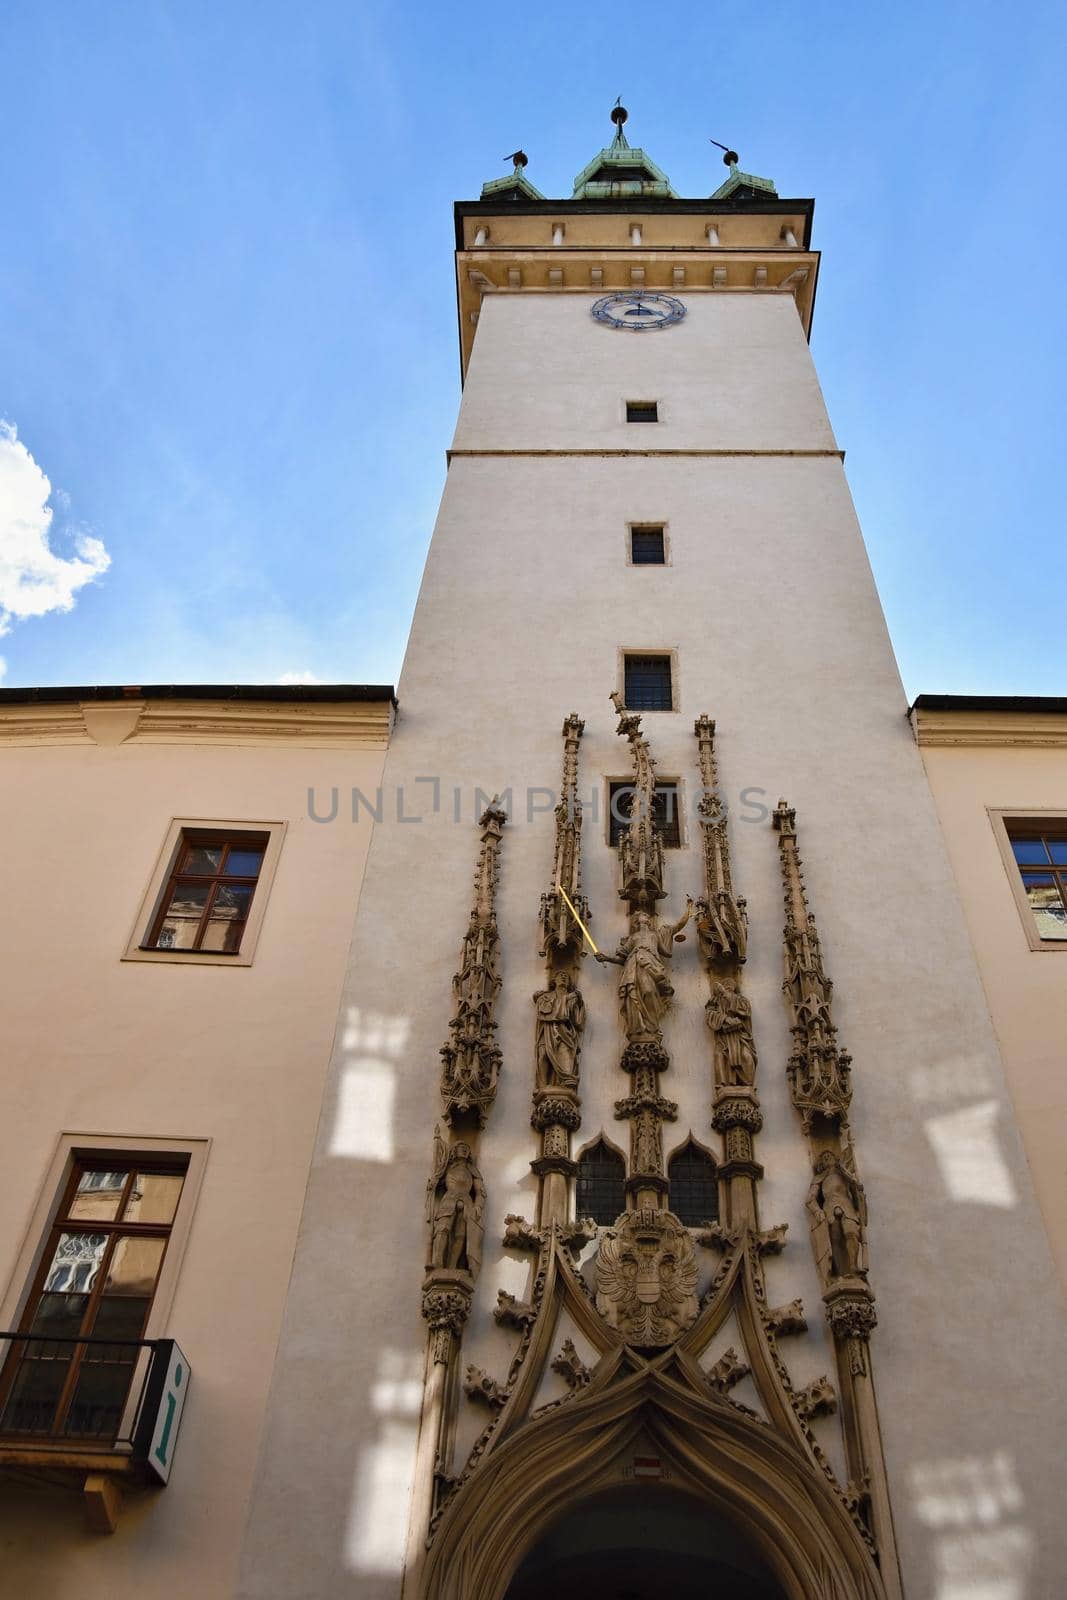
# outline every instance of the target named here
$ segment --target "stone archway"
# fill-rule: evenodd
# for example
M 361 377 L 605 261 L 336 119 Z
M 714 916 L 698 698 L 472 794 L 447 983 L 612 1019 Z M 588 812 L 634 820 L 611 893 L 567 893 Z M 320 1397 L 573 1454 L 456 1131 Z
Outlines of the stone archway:
M 549 1528 L 526 1557 L 508 1587 L 505 1600 L 624 1600 L 656 1600 L 668 1594 L 672 1600 L 704 1600 L 711 1594 L 729 1595 L 731 1600 L 784 1600 L 784 1593 L 761 1560 L 734 1527 L 691 1496 L 659 1485 L 632 1483 L 576 1505 Z

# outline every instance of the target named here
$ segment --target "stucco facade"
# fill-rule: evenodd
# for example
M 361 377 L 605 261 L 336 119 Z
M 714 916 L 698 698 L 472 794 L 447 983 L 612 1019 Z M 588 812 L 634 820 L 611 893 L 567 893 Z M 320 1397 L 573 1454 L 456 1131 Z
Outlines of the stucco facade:
M 0 700 L 0 809 L 4 833 L 2 1067 L 5 1113 L 0 1185 L 0 1328 L 16 1328 L 73 1148 L 193 1155 L 146 1336 L 176 1338 L 191 1364 L 192 1382 L 167 1487 L 127 1489 L 112 1537 L 87 1530 L 79 1501 L 95 1455 L 67 1439 L 65 1470 L 53 1467 L 63 1442 L 5 1438 L 0 1445 L 0 1590 L 20 1600 L 232 1595 L 251 1481 L 371 823 L 350 821 L 350 788 L 374 795 L 393 716 L 389 689 L 314 701 L 315 691 L 131 693 L 114 697 L 9 691 Z M 174 817 L 275 828 L 281 841 L 250 965 L 192 962 L 164 951 L 146 960 L 125 959 L 148 886 Z M 309 815 L 309 787 L 326 816 L 335 785 L 341 796 L 338 820 L 320 826 Z
M 584 717 L 579 789 L 585 805 L 583 883 L 598 944 L 611 951 L 625 930 L 615 853 L 605 842 L 606 784 L 630 771 L 609 703 L 626 650 L 672 654 L 674 707 L 642 718 L 661 779 L 677 779 L 687 803 L 681 849 L 668 852 L 669 918 L 701 891 L 694 718 L 715 717 L 722 788 L 730 807 L 735 881 L 749 903 L 750 939 L 744 984 L 753 1008 L 763 1110 L 761 1218 L 789 1225 L 789 1248 L 766 1267 L 775 1302 L 804 1298 L 809 1331 L 788 1344 L 794 1384 L 817 1381 L 833 1360 L 808 1238 L 811 1159 L 785 1080 L 792 1041 L 782 997 L 782 896 L 771 810 L 781 793 L 796 807 L 809 895 L 835 984 L 834 1019 L 855 1060 L 852 1132 L 870 1207 L 869 1245 L 879 1324 L 872 1343 L 896 1546 L 876 1584 L 932 1600 L 1055 1594 L 1067 1552 L 1057 1503 L 1067 1323 L 1049 1284 L 1049 1252 L 962 912 L 835 441 L 794 297 L 739 276 L 745 236 L 734 207 L 731 240 L 685 267 L 682 323 L 637 337 L 594 321 L 590 261 L 561 249 L 554 285 L 538 238 L 537 288 L 507 277 L 479 285 L 480 255 L 463 233 L 458 261 L 463 339 L 471 352 L 451 461 L 400 684 L 403 714 L 385 765 L 386 818 L 373 837 L 342 1007 L 361 1022 L 339 1036 L 324 1101 L 238 1589 L 245 1600 L 347 1596 L 373 1600 L 470 1593 L 462 1571 L 425 1578 L 433 1370 L 418 1299 L 427 1253 L 426 1191 L 460 943 L 470 910 L 480 807 L 496 792 L 510 796 L 496 901 L 503 983 L 494 1018 L 503 1060 L 495 1103 L 476 1151 L 486 1191 L 485 1251 L 460 1358 L 504 1382 L 517 1342 L 493 1311 L 499 1294 L 530 1294 L 528 1262 L 501 1243 L 508 1214 L 535 1220 L 537 1139 L 530 1126 L 534 993 L 544 983 L 536 917 L 551 872 L 562 719 Z M 664 1028 L 678 1119 L 664 1129 L 667 1155 L 691 1135 L 714 1148 L 704 979 L 691 944 L 675 953 L 673 1007 Z M 587 1009 L 576 1154 L 601 1134 L 623 1149 L 616 978 L 587 960 L 581 981 Z M 999 1203 L 959 1176 L 972 1157 L 967 1112 L 978 1098 L 989 1108 L 982 1159 L 995 1173 Z M 665 525 L 670 564 L 636 568 L 624 555 L 629 523 Z M 618 255 L 625 206 L 604 204 L 614 273 L 667 268 L 638 244 Z M 450 1472 L 461 1474 L 486 1412 L 460 1395 Z M 502 1594 L 531 1542 L 524 1530 L 502 1554 L 478 1600 Z M 340 1134 L 356 1103 L 380 1133 L 357 1151 Z M 812 1424 L 835 1474 L 846 1475 L 835 1418 Z M 627 399 L 658 400 L 662 421 L 643 429 L 625 421 Z M 491 248 L 511 249 L 509 205 L 489 218 Z M 536 1403 L 564 1400 L 564 1379 L 547 1374 Z M 715 287 L 718 261 L 730 261 L 734 286 Z M 477 1463 L 454 1496 L 476 1495 Z M 579 1506 L 586 1480 L 577 1472 L 568 1491 Z
M 1033 916 L 1020 901 L 1018 868 L 1006 849 L 1005 820 L 1038 819 L 1062 834 L 1067 826 L 1067 712 L 1055 702 L 921 696 L 911 715 L 956 877 L 1020 1132 L 1056 1264 L 1061 1290 L 1067 1294 L 1067 1090 L 1063 1044 L 1067 1029 L 1067 945 L 1036 939 Z M 981 1137 L 981 1083 L 974 1084 L 977 1139 Z

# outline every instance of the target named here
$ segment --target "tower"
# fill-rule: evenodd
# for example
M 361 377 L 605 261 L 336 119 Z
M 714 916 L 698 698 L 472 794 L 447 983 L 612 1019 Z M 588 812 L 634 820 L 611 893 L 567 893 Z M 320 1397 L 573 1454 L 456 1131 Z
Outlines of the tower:
M 250 1521 L 242 1593 L 499 1599 L 636 1573 L 732 1581 L 753 1595 L 854 1597 L 941 1593 L 991 1555 L 982 1507 L 945 1513 L 936 1496 L 961 1461 L 1003 1478 L 1000 1532 L 1053 1584 L 1049 1496 L 1058 1458 L 1057 1402 L 1040 1381 L 1065 1355 L 1062 1309 L 1027 1297 L 1049 1268 L 985 1006 L 835 440 L 807 345 L 819 262 L 811 247 L 812 205 L 737 167 L 709 199 L 686 200 L 626 134 L 619 106 L 612 140 L 579 174 L 570 200 L 544 200 L 516 151 L 514 172 L 455 208 L 463 400 L 401 682 L 399 716 L 378 796 L 372 840 Z M 997 1151 L 1014 1199 L 991 1223 L 954 1198 L 917 1086 L 960 1060 L 999 1110 Z M 585 1217 L 615 1181 L 617 1214 Z

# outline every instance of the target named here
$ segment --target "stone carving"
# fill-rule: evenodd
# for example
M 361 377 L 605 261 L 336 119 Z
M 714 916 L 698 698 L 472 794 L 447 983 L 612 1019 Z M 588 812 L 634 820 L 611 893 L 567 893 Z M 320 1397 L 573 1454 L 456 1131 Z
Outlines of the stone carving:
M 523 1216 L 516 1214 L 507 1214 L 505 1218 L 505 1231 L 503 1239 L 503 1247 L 536 1253 L 540 1252 L 543 1242 L 543 1235 L 540 1229 L 532 1225 Z
M 502 1409 L 507 1400 L 509 1390 L 475 1365 L 471 1364 L 467 1366 L 463 1385 L 464 1392 L 469 1399 L 483 1403 L 494 1411 Z
M 765 1314 L 764 1321 L 768 1331 L 778 1337 L 800 1334 L 806 1332 L 808 1325 L 804 1313 L 802 1301 L 798 1298 L 789 1304 L 769 1309 Z
M 834 1337 L 839 1340 L 854 1339 L 868 1341 L 877 1323 L 877 1315 L 870 1291 L 865 1294 L 855 1292 L 848 1287 L 840 1291 L 831 1291 L 826 1297 L 827 1317 Z
M 581 1389 L 589 1383 L 591 1374 L 589 1369 L 581 1360 L 571 1339 L 567 1338 L 563 1343 L 561 1350 L 551 1362 L 551 1369 L 564 1378 L 572 1392 Z
M 548 1092 L 544 1094 L 536 1094 L 531 1115 L 531 1124 L 535 1129 L 546 1130 L 554 1126 L 558 1126 L 565 1130 L 576 1130 L 580 1125 L 580 1107 L 577 1101 L 560 1094 Z M 569 1154 L 569 1145 L 565 1140 L 564 1147 L 564 1154 Z M 546 1148 L 542 1153 L 548 1153 Z
M 744 964 L 747 952 L 747 917 L 745 900 L 733 896 L 727 832 L 727 814 L 719 795 L 714 747 L 715 722 L 703 714 L 694 724 L 703 789 L 698 809 L 704 851 L 706 895 L 697 905 L 696 928 L 702 957 L 707 965 L 726 963 L 733 965 Z
M 708 1383 L 717 1392 L 724 1395 L 751 1371 L 750 1366 L 739 1358 L 734 1348 L 730 1346 L 706 1373 Z
M 495 1042 L 494 1006 L 501 982 L 498 972 L 499 939 L 495 911 L 499 850 L 507 814 L 493 802 L 480 818 L 482 837 L 475 880 L 475 901 L 463 945 L 460 970 L 453 979 L 454 1009 L 449 1039 L 440 1052 L 444 1064 L 442 1087 L 446 1119 L 450 1122 L 471 1115 L 477 1127 L 483 1125 L 496 1093 L 502 1054 Z
M 744 1129 L 751 1136 L 759 1132 L 763 1125 L 762 1110 L 753 1090 L 750 1086 L 739 1089 L 723 1088 L 718 1091 L 713 1107 L 712 1126 L 719 1132 L 726 1133 L 732 1129 Z
M 806 1422 L 819 1415 L 833 1413 L 837 1407 L 837 1398 L 835 1390 L 827 1377 L 823 1376 L 813 1381 L 800 1390 L 794 1393 L 794 1402 L 797 1412 Z
M 646 738 L 641 735 L 641 716 L 625 710 L 618 690 L 610 695 L 618 717 L 617 734 L 629 740 L 634 768 L 634 793 L 631 801 L 628 821 L 620 836 L 618 849 L 620 866 L 620 897 L 629 903 L 632 910 L 640 909 L 651 910 L 665 894 L 662 840 L 654 819 L 655 764 Z
M 805 1207 L 810 1215 L 813 1247 L 817 1267 L 824 1287 L 839 1278 L 865 1277 L 868 1271 L 866 1241 L 867 1208 L 863 1187 L 831 1150 L 825 1150 L 818 1156 Z
M 688 899 L 686 913 L 674 924 L 662 927 L 650 912 L 639 910 L 631 915 L 629 932 L 614 955 L 598 952 L 597 961 L 621 966 L 622 975 L 618 990 L 623 1026 L 630 1042 L 657 1041 L 661 1038 L 661 1023 L 674 992 L 664 963 L 672 957 L 674 940 L 688 922 L 693 910 L 693 902 Z
M 586 1017 L 584 1001 L 566 971 L 556 970 L 552 975 L 549 987 L 534 994 L 535 1022 L 536 1087 L 538 1091 L 566 1089 L 577 1092 L 579 1078 L 578 1068 L 582 1035 Z
M 757 1058 L 752 1039 L 752 1015 L 750 1003 L 735 983 L 720 980 L 713 983 L 711 997 L 706 1006 L 707 1022 L 715 1038 L 715 1079 L 718 1087 L 751 1087 L 755 1081 Z
M 575 964 L 584 953 L 583 935 L 566 903 L 557 890 L 561 885 L 581 918 L 587 925 L 590 919 L 588 904 L 581 892 L 581 849 L 582 807 L 578 794 L 578 756 L 584 722 L 573 712 L 564 721 L 562 730 L 564 746 L 560 800 L 555 809 L 555 842 L 552 885 L 541 897 L 541 956 L 563 964 Z
M 599 1231 L 598 1226 L 592 1218 L 584 1217 L 573 1224 L 560 1230 L 561 1241 L 571 1254 L 575 1257 L 579 1256 L 586 1246 L 597 1239 Z
M 457 1336 L 461 1333 L 469 1314 L 471 1299 L 470 1291 L 457 1285 L 445 1286 L 432 1285 L 424 1290 L 422 1300 L 422 1314 L 433 1332 L 446 1331 Z
M 798 852 L 794 810 L 780 800 L 773 819 L 778 832 L 786 915 L 784 932 L 785 970 L 783 990 L 791 1015 L 794 1046 L 787 1069 L 792 1098 L 803 1119 L 805 1130 L 810 1132 L 817 1116 L 836 1128 L 846 1123 L 851 1098 L 850 1057 L 838 1048 L 831 1010 L 833 985 L 824 971 L 819 937 L 814 918 L 808 911 L 804 891 L 801 859 Z
M 427 1218 L 430 1228 L 430 1258 L 427 1270 L 442 1268 L 464 1272 L 472 1281 L 477 1278 L 481 1263 L 484 1231 L 483 1216 L 486 1193 L 481 1175 L 474 1162 L 469 1144 L 463 1139 L 448 1147 L 437 1134 L 434 1169 L 427 1186 Z
M 513 1327 L 523 1331 L 535 1321 L 537 1316 L 537 1309 L 534 1305 L 518 1301 L 516 1297 L 502 1290 L 498 1291 L 497 1304 L 493 1314 L 495 1320 L 499 1325 Z
M 785 1247 L 787 1241 L 788 1223 L 783 1223 L 761 1232 L 756 1235 L 757 1250 L 760 1255 L 774 1255 L 781 1254 Z
M 670 1212 L 646 1209 L 625 1213 L 614 1228 L 607 1231 L 600 1245 L 596 1265 L 597 1311 L 632 1344 L 644 1348 L 659 1348 L 672 1342 L 693 1323 L 698 1313 L 696 1259 L 690 1234 Z

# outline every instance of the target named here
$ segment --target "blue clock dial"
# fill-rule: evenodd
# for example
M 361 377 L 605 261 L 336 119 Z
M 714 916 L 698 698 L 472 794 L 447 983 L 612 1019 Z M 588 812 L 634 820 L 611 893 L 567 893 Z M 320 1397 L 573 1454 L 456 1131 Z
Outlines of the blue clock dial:
M 593 304 L 591 311 L 594 319 L 610 327 L 636 331 L 664 328 L 680 321 L 686 315 L 686 308 L 682 301 L 672 296 L 654 293 L 625 294 L 617 293 L 601 297 Z

